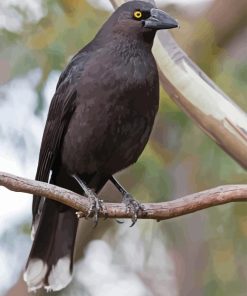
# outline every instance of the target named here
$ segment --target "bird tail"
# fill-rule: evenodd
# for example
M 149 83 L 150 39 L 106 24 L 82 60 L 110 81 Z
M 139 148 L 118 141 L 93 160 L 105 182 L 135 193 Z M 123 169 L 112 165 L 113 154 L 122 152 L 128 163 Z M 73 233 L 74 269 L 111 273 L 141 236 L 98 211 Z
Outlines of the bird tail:
M 39 224 L 36 231 L 31 251 L 25 268 L 24 279 L 26 281 L 29 291 L 35 291 L 40 288 L 44 287 L 48 291 L 57 291 L 62 289 L 69 284 L 72 278 L 73 258 L 74 247 L 78 220 L 75 214 L 75 210 L 69 207 L 63 205 L 53 200 L 45 199 L 43 206 Z

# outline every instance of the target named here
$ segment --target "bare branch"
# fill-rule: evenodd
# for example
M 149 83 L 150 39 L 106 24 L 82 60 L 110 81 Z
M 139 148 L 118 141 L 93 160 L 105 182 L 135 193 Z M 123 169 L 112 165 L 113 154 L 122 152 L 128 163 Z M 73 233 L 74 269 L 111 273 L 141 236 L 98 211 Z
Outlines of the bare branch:
M 182 49 L 177 44 L 168 31 L 161 31 L 155 39 L 153 48 L 153 52 L 159 67 L 160 73 L 160 78 L 162 85 L 169 95 L 182 110 L 196 122 L 197 125 L 206 133 L 226 152 L 230 155 L 241 165 L 247 169 L 247 114 L 242 110 L 200 69 L 193 63 Z M 110 0 L 114 8 L 116 8 L 128 0 Z M 148 2 L 154 3 L 154 0 L 144 0 Z M 183 32 L 181 27 L 181 34 Z
M 144 211 L 138 215 L 138 219 L 149 219 L 164 220 L 184 215 L 211 207 L 232 202 L 247 201 L 247 185 L 227 185 L 185 196 L 172 201 L 157 203 L 143 203 Z M 6 173 L 0 171 L 0 185 L 5 187 L 12 191 L 29 193 L 46 197 L 63 203 L 82 212 L 84 217 L 86 217 L 90 206 L 89 200 L 85 197 L 63 188 L 42 182 L 31 180 Z M 131 218 L 131 213 L 127 213 L 125 205 L 121 203 L 104 203 L 108 214 L 108 218 Z M 100 217 L 103 217 L 103 213 L 100 213 Z

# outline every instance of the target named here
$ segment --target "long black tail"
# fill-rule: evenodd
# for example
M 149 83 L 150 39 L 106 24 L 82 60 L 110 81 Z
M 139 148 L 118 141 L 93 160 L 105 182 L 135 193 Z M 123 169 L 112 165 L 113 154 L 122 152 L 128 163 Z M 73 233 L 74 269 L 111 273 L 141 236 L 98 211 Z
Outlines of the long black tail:
M 24 275 L 24 277 L 30 291 L 34 291 L 42 287 L 46 288 L 48 290 L 58 291 L 68 285 L 72 278 L 73 256 L 74 246 L 78 221 L 74 209 L 62 205 L 54 201 L 46 199 L 43 206 L 42 213 L 36 232 Z
M 57 291 L 62 289 L 68 285 L 72 278 L 73 258 L 75 240 L 78 223 L 78 219 L 75 213 L 75 210 L 58 202 L 47 199 L 45 199 L 41 211 L 40 218 L 34 220 L 33 228 L 36 228 L 36 224 L 38 225 L 34 236 L 34 240 L 24 274 L 24 279 L 27 283 L 29 291 L 35 291 L 38 289 L 43 287 L 47 290 Z M 56 184 L 80 194 L 83 193 L 82 189 L 74 179 L 60 171 L 56 176 L 52 176 L 51 183 Z M 107 180 L 107 177 L 95 174 L 81 176 L 82 180 L 97 192 L 103 187 Z

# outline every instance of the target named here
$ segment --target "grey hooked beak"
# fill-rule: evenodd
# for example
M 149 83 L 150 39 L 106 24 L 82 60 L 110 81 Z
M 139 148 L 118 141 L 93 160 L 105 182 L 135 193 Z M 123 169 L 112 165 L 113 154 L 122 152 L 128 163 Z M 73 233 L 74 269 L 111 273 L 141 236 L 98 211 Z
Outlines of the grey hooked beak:
M 152 8 L 150 12 L 150 17 L 145 20 L 144 27 L 146 28 L 155 29 L 153 30 L 168 29 L 175 28 L 179 26 L 178 22 L 173 18 L 163 11 L 155 8 Z

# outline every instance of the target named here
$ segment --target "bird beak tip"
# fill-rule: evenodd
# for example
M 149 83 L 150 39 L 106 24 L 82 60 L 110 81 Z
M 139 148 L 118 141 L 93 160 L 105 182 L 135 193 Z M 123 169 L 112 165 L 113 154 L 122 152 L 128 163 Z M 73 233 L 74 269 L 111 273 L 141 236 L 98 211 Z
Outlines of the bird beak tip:
M 151 15 L 145 22 L 145 23 L 144 27 L 156 30 L 166 29 L 179 28 L 180 28 L 178 21 L 169 15 L 165 12 L 161 10 L 154 8 L 152 9 L 151 10 Z

